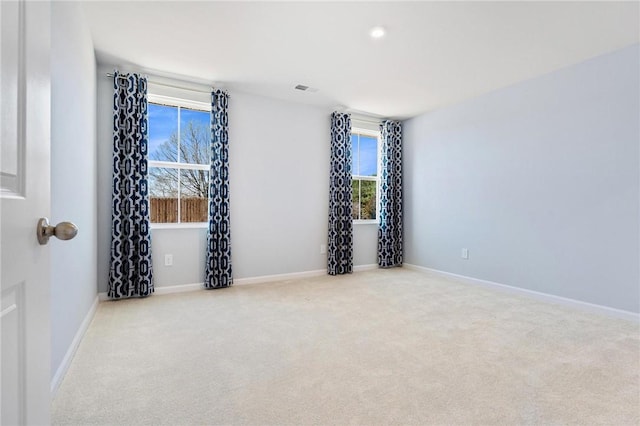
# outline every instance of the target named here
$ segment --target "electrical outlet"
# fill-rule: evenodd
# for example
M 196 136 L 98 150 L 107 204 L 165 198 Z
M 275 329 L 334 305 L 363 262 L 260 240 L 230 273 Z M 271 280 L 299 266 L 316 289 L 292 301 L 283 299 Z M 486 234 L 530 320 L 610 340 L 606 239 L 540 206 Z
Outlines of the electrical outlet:
M 165 263 L 164 261 L 165 266 L 172 266 L 173 264 L 173 258 L 172 254 L 165 254 Z
M 466 248 L 462 248 L 461 256 L 463 260 L 464 259 L 468 260 L 469 258 L 469 250 Z
M 326 254 L 326 246 L 327 245 L 324 244 L 320 245 L 320 254 Z

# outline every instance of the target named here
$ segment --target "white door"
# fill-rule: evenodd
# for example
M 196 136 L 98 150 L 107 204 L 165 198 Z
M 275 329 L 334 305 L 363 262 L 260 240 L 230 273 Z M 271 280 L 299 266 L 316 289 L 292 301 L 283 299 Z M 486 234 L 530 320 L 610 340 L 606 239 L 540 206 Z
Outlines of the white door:
M 49 70 L 50 40 L 50 6 L 47 2 L 15 1 L 0 0 L 1 37 L 0 66 L 0 108 L 1 126 L 0 185 L 0 268 L 1 334 L 0 419 L 2 425 L 25 424 L 48 424 L 50 420 L 50 385 L 49 248 L 38 244 L 36 237 L 36 225 L 39 218 L 50 214 L 50 74 Z

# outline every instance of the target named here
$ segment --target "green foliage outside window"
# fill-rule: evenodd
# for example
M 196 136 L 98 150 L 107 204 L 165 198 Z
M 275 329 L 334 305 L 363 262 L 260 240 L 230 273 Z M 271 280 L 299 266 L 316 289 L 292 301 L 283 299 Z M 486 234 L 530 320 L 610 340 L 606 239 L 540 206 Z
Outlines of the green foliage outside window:
M 354 220 L 376 220 L 376 181 L 367 180 L 353 179 L 352 182 L 352 197 L 353 203 L 352 216 Z

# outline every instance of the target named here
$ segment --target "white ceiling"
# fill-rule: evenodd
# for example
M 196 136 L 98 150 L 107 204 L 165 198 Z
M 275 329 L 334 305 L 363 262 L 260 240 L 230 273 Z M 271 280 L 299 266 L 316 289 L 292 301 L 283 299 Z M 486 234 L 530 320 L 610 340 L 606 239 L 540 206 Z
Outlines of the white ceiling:
M 154 2 L 92 2 L 83 4 L 100 64 L 116 65 L 158 75 L 169 75 L 189 81 L 214 83 L 219 87 L 332 108 L 341 105 L 351 110 L 392 118 L 406 118 L 522 81 L 640 41 L 639 2 L 304 2 L 190 2 L 176 1 Z M 380 40 L 372 40 L 367 33 L 376 24 L 388 28 L 387 36 Z M 292 89 L 298 83 L 319 89 L 315 94 Z

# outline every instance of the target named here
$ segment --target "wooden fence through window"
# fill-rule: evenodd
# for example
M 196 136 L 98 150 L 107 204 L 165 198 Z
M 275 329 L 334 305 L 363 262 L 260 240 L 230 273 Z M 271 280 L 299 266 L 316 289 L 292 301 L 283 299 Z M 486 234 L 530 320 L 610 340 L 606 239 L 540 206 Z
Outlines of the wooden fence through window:
M 178 223 L 178 198 L 172 198 L 150 197 L 150 219 L 152 223 Z M 180 202 L 181 218 L 181 222 L 208 222 L 208 199 L 204 198 L 181 198 Z

